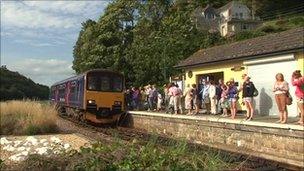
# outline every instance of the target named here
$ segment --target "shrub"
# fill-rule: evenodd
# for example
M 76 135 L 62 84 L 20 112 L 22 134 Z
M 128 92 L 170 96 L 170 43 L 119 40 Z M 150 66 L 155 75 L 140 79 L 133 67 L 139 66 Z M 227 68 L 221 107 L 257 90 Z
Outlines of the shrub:
M 24 161 L 23 161 L 13 169 L 26 170 L 106 170 L 224 170 L 222 169 L 231 170 L 239 167 L 239 162 L 225 158 L 219 151 L 212 149 L 192 148 L 184 141 L 179 142 L 175 141 L 170 142 L 165 145 L 158 144 L 156 139 L 151 139 L 147 142 L 134 139 L 132 142 L 122 142 L 119 138 L 112 143 L 105 143 L 101 142 L 93 144 L 89 147 L 85 148 L 83 147 L 78 151 L 74 150 L 65 152 L 56 156 L 55 155 L 47 156 L 31 155 Z
M 304 26 L 304 17 L 303 16 L 299 16 L 297 17 L 296 17 L 289 19 L 290 23 L 291 23 L 297 26 Z
M 22 101 L 9 101 L 0 103 L 1 111 L 0 110 L 1 121 L 0 134 L 10 135 L 12 134 L 16 135 L 20 135 L 24 134 L 29 135 L 47 133 L 54 133 L 59 131 L 56 124 L 56 113 L 55 109 L 47 104 L 42 104 L 37 101 L 24 100 Z

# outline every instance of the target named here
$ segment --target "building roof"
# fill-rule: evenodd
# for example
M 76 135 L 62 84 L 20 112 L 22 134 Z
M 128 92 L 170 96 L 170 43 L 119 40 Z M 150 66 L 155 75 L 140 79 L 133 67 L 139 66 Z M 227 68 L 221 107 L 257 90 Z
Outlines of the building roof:
M 236 3 L 236 1 L 230 1 L 230 2 L 223 6 L 217 9 L 218 13 L 219 12 L 229 9 L 233 6 L 234 3 Z
M 283 53 L 287 51 L 296 50 L 303 50 L 304 46 L 303 40 L 304 31 L 304 27 L 301 27 L 281 32 L 267 35 L 255 38 L 237 42 L 209 48 L 200 50 L 195 53 L 188 58 L 182 61 L 178 65 L 174 66 L 178 68 L 183 68 L 191 66 L 195 66 L 204 64 L 208 64 L 216 62 L 220 62 L 230 60 L 240 59 L 273 54 L 274 53 Z

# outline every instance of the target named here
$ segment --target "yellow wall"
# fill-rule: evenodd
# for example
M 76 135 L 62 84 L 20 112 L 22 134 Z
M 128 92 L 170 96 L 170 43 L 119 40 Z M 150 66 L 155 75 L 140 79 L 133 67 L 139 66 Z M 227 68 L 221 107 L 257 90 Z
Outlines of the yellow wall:
M 197 83 L 196 76 L 202 74 L 214 73 L 219 72 L 224 72 L 224 82 L 229 81 L 231 77 L 232 79 L 233 77 L 236 82 L 242 83 L 242 80 L 241 75 L 245 73 L 247 73 L 247 68 L 243 63 L 243 61 L 237 61 L 239 62 L 232 61 L 234 62 L 227 62 L 223 64 L 212 64 L 204 66 L 189 68 L 185 69 L 186 74 L 185 85 L 191 84 L 195 84 Z M 299 53 L 295 53 L 295 58 L 297 62 L 297 69 L 301 70 L 301 72 L 304 76 L 304 53 L 302 52 L 297 52 Z M 245 69 L 240 71 L 234 71 L 230 70 L 235 66 L 241 66 L 245 67 Z M 242 101 L 241 102 L 241 98 L 240 97 L 238 108 L 244 110 L 245 110 L 245 107 L 240 105 Z M 188 71 L 192 71 L 193 75 L 192 78 L 189 78 L 188 73 Z M 239 96 L 241 97 L 241 93 Z M 294 71 L 289 71 L 292 72 Z M 216 81 L 218 80 L 213 80 Z
M 297 62 L 297 68 L 299 71 L 300 69 L 303 76 L 304 74 L 304 52 L 298 52 L 300 53 L 296 53 L 295 55 Z
M 219 72 L 224 72 L 224 82 L 229 81 L 232 77 L 237 82 L 239 82 L 239 86 L 242 81 L 242 77 L 241 79 L 242 74 L 247 73 L 247 67 L 244 66 L 242 61 L 238 61 L 240 62 L 233 62 L 222 64 L 212 64 L 207 66 L 203 66 L 195 68 L 190 68 L 185 70 L 186 74 L 186 76 L 185 85 L 192 84 L 196 84 L 196 76 L 202 74 L 214 73 Z M 245 67 L 245 69 L 240 71 L 233 71 L 230 69 L 234 67 L 235 66 L 241 66 Z M 238 109 L 246 110 L 245 109 L 245 107 L 240 105 L 242 101 L 242 100 L 240 97 L 238 105 Z M 188 74 L 189 73 L 187 72 L 191 70 L 193 74 L 192 78 L 189 78 Z M 219 80 L 215 80 L 213 81 L 217 81 Z M 239 95 L 241 98 L 241 94 Z
M 196 76 L 202 74 L 214 73 L 219 72 L 224 72 L 224 82 L 229 81 L 230 78 L 234 78 L 236 82 L 240 82 L 241 80 L 241 76 L 242 74 L 247 72 L 245 66 L 245 70 L 239 71 L 232 71 L 231 68 L 233 68 L 235 66 L 243 66 L 242 62 L 230 62 L 232 63 L 220 64 L 216 64 L 205 66 L 200 67 L 196 68 L 190 68 L 185 70 L 186 72 L 186 76 L 185 85 L 190 84 L 195 84 L 196 82 Z M 188 74 L 189 73 L 187 72 L 191 70 L 193 74 L 192 78 L 189 78 Z M 218 80 L 213 80 L 216 81 Z

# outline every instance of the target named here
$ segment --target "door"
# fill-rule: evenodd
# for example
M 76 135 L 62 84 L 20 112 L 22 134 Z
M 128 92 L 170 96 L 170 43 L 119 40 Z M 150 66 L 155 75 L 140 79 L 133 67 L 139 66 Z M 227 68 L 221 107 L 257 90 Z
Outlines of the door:
M 255 97 L 254 101 L 255 105 L 256 113 L 262 115 L 279 115 L 273 91 L 273 87 L 275 80 L 275 76 L 277 73 L 281 73 L 284 75 L 284 79 L 288 82 L 290 90 L 290 94 L 292 95 L 294 100 L 292 105 L 288 106 L 288 116 L 297 116 L 297 104 L 296 106 L 294 91 L 295 93 L 295 87 L 291 85 L 291 76 L 293 71 L 296 70 L 297 64 L 296 66 L 296 61 L 292 60 L 287 61 L 280 61 L 258 64 L 248 65 L 248 74 L 252 79 L 252 80 L 259 92 L 259 96 Z

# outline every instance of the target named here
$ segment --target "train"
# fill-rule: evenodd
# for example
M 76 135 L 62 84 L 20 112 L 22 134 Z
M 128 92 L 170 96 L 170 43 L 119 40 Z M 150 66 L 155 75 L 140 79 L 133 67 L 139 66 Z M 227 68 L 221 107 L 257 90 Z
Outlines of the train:
M 113 124 L 118 122 L 121 115 L 125 113 L 125 100 L 124 95 L 125 79 L 122 73 L 101 69 L 93 69 L 95 70 L 90 70 L 78 75 L 55 83 L 51 86 L 50 91 L 50 99 L 51 103 L 55 106 L 59 114 L 64 115 L 83 122 L 91 122 L 97 124 Z

